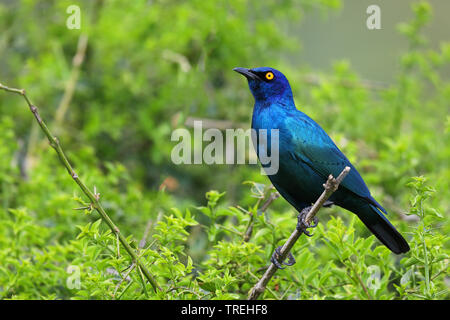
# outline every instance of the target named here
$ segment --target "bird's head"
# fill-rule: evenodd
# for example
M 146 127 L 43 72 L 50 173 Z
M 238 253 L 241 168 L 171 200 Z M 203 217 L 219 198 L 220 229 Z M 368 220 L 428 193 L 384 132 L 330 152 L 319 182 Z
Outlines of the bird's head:
M 290 85 L 286 77 L 279 71 L 275 69 L 267 67 L 262 67 L 249 69 L 238 67 L 233 69 L 235 71 L 243 75 L 247 78 L 250 89 L 256 101 L 264 102 L 286 100 L 292 100 L 292 93 Z

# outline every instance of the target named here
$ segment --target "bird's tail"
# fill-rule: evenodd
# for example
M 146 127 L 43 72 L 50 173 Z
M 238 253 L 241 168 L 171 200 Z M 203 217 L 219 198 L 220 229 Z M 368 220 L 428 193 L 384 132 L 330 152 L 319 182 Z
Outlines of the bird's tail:
M 372 233 L 387 247 L 396 254 L 407 253 L 410 249 L 409 245 L 403 237 L 388 220 L 383 213 L 379 208 L 372 204 L 367 203 L 356 212 L 358 216 L 361 220 Z

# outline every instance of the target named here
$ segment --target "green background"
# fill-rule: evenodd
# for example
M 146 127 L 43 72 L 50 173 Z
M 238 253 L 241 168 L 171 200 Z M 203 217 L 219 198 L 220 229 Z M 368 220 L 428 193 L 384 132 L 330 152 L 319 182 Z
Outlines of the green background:
M 257 213 L 262 204 L 261 191 L 269 182 L 256 165 L 174 165 L 169 157 L 175 144 L 169 137 L 176 128 L 190 128 L 189 121 L 198 118 L 213 120 L 231 127 L 247 129 L 250 125 L 253 99 L 244 80 L 231 70 L 235 67 L 271 66 L 282 71 L 290 80 L 297 107 L 313 118 L 326 130 L 361 173 L 375 198 L 388 210 L 390 219 L 408 239 L 413 250 L 400 258 L 389 253 L 350 213 L 338 208 L 320 211 L 321 225 L 313 238 L 300 240 L 293 252 L 299 262 L 288 271 L 279 272 L 263 297 L 279 299 L 447 299 L 449 180 L 450 47 L 447 16 L 449 2 L 304 0 L 300 1 L 22 1 L 0 1 L 0 84 L 24 89 L 60 142 L 79 176 L 100 194 L 102 205 L 136 248 L 140 239 L 147 239 L 141 254 L 163 289 L 157 294 L 141 281 L 139 272 L 130 272 L 130 279 L 120 280 L 130 262 L 123 248 L 117 255 L 115 239 L 104 225 L 97 224 L 98 213 L 72 209 L 86 206 L 87 201 L 61 165 L 22 98 L 5 91 L 0 92 L 0 298 L 33 299 L 137 299 L 144 298 L 175 299 L 245 298 L 276 246 L 282 244 L 294 227 L 296 212 L 282 199 L 276 200 L 265 214 Z M 366 29 L 366 7 L 371 4 L 380 5 L 382 30 Z M 75 3 L 81 10 L 81 29 L 68 30 L 66 9 Z M 71 288 L 67 283 L 69 265 L 80 267 L 80 287 Z M 372 279 L 371 265 L 380 266 L 380 286 L 365 285 Z M 250 223 L 254 226 L 251 241 L 242 241 Z

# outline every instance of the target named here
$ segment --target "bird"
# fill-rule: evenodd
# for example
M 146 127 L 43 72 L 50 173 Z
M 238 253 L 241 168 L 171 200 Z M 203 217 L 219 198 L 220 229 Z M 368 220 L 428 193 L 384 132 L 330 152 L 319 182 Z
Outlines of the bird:
M 407 242 L 386 217 L 387 211 L 374 199 L 360 174 L 321 126 L 303 112 L 296 108 L 291 87 L 285 75 L 273 68 L 268 67 L 248 68 L 237 67 L 232 70 L 246 77 L 251 92 L 255 101 L 252 118 L 252 129 L 257 131 L 266 130 L 268 136 L 273 129 L 278 129 L 279 167 L 276 172 L 268 175 L 271 182 L 282 197 L 299 212 L 297 229 L 305 232 L 305 225 L 302 225 L 302 219 L 323 191 L 323 184 L 331 173 L 335 178 L 346 166 L 350 167 L 350 171 L 338 188 L 327 201 L 327 206 L 336 205 L 354 213 L 373 234 L 388 248 L 395 254 L 400 254 L 408 252 L 410 248 Z M 259 158 L 262 141 L 257 138 L 254 147 Z M 269 153 L 271 146 L 267 137 L 266 145 Z M 271 262 L 276 262 L 273 255 Z

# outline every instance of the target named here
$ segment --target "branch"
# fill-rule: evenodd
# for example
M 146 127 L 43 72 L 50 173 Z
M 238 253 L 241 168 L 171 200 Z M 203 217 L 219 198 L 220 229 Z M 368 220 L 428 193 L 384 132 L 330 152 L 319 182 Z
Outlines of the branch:
M 323 192 L 310 210 L 305 218 L 305 224 L 309 226 L 311 222 L 322 206 L 329 197 L 337 190 L 339 185 L 349 172 L 351 167 L 345 167 L 338 177 L 335 179 L 331 174 L 324 185 L 324 190 Z M 263 276 L 251 290 L 248 297 L 249 300 L 256 300 L 262 292 L 263 293 L 268 283 L 278 269 L 272 262 Z M 284 261 L 297 240 L 301 236 L 302 232 L 298 231 L 296 228 L 281 249 L 279 261 Z
M 122 244 L 134 263 L 140 268 L 145 276 L 152 286 L 155 291 L 161 290 L 156 281 L 144 265 L 139 259 L 136 253 L 127 241 L 118 228 L 113 222 L 102 206 L 99 200 L 99 194 L 91 192 L 86 185 L 82 181 L 73 169 L 66 156 L 60 144 L 58 139 L 54 136 L 52 134 L 41 117 L 36 106 L 32 104 L 26 94 L 24 89 L 8 88 L 10 87 L 5 86 L 0 83 L 0 89 L 21 95 L 26 101 L 30 109 L 37 121 L 40 127 L 45 134 L 51 146 L 56 152 L 62 164 L 63 164 L 67 171 L 83 192 L 90 200 L 94 209 L 99 213 L 102 219 L 116 236 Z
M 273 202 L 278 198 L 281 196 L 278 192 L 272 192 L 269 196 L 269 197 L 260 209 L 256 210 L 259 212 L 256 214 L 263 214 L 271 204 Z M 248 213 L 251 215 L 245 232 L 244 233 L 243 241 L 248 242 L 253 232 L 254 218 L 254 214 L 252 213 Z M 264 194 L 263 197 L 258 200 L 257 205 L 258 207 L 260 202 L 260 201 L 265 198 L 266 194 Z M 272 185 L 268 191 L 269 192 L 273 189 L 274 189 Z
M 225 130 L 231 128 L 244 128 L 248 127 L 248 124 L 244 123 L 236 123 L 232 121 L 228 120 L 212 119 L 207 118 L 187 117 L 185 121 L 184 125 L 188 127 L 194 127 L 194 121 L 198 121 L 202 122 L 202 127 L 205 128 L 215 128 L 221 130 Z
M 362 87 L 369 90 L 377 91 L 381 91 L 389 89 L 389 84 L 384 82 L 362 79 L 357 83 L 353 83 L 350 81 L 338 80 L 340 81 L 339 85 L 346 88 L 351 88 Z M 316 86 L 319 86 L 323 84 L 324 80 L 332 81 L 336 81 L 338 79 L 331 77 L 322 77 L 321 75 L 315 74 L 309 73 L 311 74 L 306 74 L 301 78 L 305 83 Z
M 59 135 L 62 122 L 72 100 L 79 77 L 81 64 L 83 63 L 88 43 L 88 36 L 85 34 L 80 34 L 78 41 L 76 53 L 72 60 L 72 68 L 69 79 L 66 83 L 63 96 L 56 110 L 54 123 L 53 124 L 53 131 Z M 30 167 L 28 158 L 32 155 L 34 149 L 46 143 L 45 138 L 38 145 L 37 140 L 38 127 L 32 126 L 26 152 L 23 158 L 23 163 L 21 163 L 21 171 L 23 176 L 27 178 L 27 173 Z
M 72 63 L 72 68 L 71 73 L 69 79 L 66 83 L 65 91 L 61 100 L 56 110 L 55 118 L 55 122 L 56 128 L 59 128 L 70 105 L 76 86 L 79 76 L 80 72 L 80 68 L 84 60 L 88 43 L 88 36 L 85 34 L 80 34 L 78 41 L 76 54 L 73 58 Z
M 56 110 L 54 122 L 54 129 L 59 130 L 61 125 L 68 110 L 70 106 L 71 101 L 73 97 L 80 73 L 81 66 L 85 60 L 88 43 L 88 35 L 82 32 L 79 36 L 77 44 L 77 49 L 75 54 L 72 60 L 72 69 L 68 80 L 66 84 L 63 96 Z M 98 20 L 98 16 L 101 9 L 103 5 L 103 0 L 96 1 L 90 2 L 90 7 L 88 11 L 92 13 L 89 16 L 88 23 L 94 25 Z M 58 134 L 58 130 L 54 132 Z
M 281 196 L 280 195 L 278 192 L 274 192 L 273 194 L 272 192 L 267 200 L 260 209 L 263 214 L 271 204 L 274 201 Z

